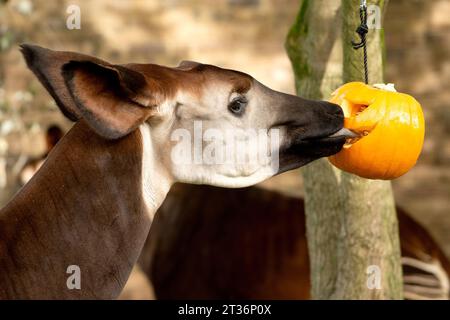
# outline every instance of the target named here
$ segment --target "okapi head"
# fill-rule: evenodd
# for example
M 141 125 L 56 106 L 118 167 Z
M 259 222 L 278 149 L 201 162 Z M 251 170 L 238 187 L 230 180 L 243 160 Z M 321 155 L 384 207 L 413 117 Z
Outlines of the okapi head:
M 240 187 L 252 185 L 279 173 L 299 167 L 318 158 L 335 154 L 342 148 L 346 138 L 343 132 L 343 113 L 338 106 L 327 102 L 306 100 L 299 97 L 271 90 L 247 74 L 210 65 L 187 61 L 174 68 L 151 64 L 112 64 L 96 58 L 78 53 L 54 51 L 31 45 L 22 45 L 22 50 L 28 65 L 52 96 L 65 116 L 74 121 L 83 120 L 93 132 L 111 141 L 124 137 L 138 128 L 147 146 L 143 158 L 153 170 L 161 171 L 173 181 L 229 187 Z M 247 161 L 251 155 L 258 152 L 267 155 L 276 155 L 276 166 L 270 161 Z M 248 134 L 249 129 L 258 134 Z

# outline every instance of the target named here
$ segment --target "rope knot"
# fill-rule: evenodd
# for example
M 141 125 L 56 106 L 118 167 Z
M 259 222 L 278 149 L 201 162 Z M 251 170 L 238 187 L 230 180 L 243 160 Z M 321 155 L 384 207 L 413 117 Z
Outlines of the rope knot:
M 366 40 L 366 36 L 369 31 L 369 29 L 367 23 L 367 8 L 366 1 L 362 1 L 361 3 L 360 10 L 360 20 L 361 22 L 356 31 L 360 38 L 360 42 L 351 41 L 352 47 L 356 50 L 362 48 L 363 48 L 364 52 L 363 54 L 364 56 L 364 69 L 365 83 L 368 84 L 368 74 L 367 53 Z
M 354 49 L 358 49 L 364 46 L 365 44 L 366 33 L 367 34 L 369 30 L 367 25 L 363 23 L 356 29 L 356 33 L 360 36 L 361 40 L 362 41 L 358 42 L 352 41 L 352 45 Z
M 362 24 L 358 27 L 356 31 L 361 37 L 368 33 L 369 30 L 367 24 L 364 23 Z

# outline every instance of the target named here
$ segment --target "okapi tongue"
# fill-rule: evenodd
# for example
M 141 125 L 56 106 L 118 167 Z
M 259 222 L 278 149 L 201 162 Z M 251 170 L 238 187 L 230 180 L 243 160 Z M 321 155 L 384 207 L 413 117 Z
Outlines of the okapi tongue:
M 338 137 L 355 138 L 360 136 L 360 135 L 348 129 L 344 128 L 343 128 L 338 131 L 328 137 Z

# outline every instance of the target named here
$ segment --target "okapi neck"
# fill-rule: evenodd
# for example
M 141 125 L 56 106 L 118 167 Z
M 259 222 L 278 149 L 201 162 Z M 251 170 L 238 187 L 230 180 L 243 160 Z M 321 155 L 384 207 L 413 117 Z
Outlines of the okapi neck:
M 36 175 L 19 192 L 0 213 L 0 298 L 56 298 L 60 299 L 95 298 L 116 298 L 121 291 L 139 255 L 150 228 L 152 216 L 142 197 L 142 161 L 143 145 L 139 129 L 120 140 L 108 141 L 93 133 L 81 119 L 57 145 Z M 72 265 L 80 267 L 81 289 L 69 289 L 67 285 L 68 269 Z

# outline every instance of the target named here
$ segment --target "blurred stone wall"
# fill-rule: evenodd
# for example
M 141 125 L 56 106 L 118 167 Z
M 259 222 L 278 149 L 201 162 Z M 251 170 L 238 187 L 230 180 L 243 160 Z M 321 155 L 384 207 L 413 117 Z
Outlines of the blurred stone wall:
M 189 0 L 143 1 L 102 0 L 90 1 L 0 0 L 0 206 L 17 190 L 16 173 L 26 158 L 44 152 L 43 133 L 50 124 L 57 123 L 67 129 L 72 125 L 62 117 L 49 96 L 31 73 L 26 68 L 17 46 L 20 42 L 29 42 L 56 49 L 78 51 L 98 56 L 116 63 L 137 62 L 150 62 L 174 66 L 181 60 L 196 60 L 246 72 L 272 88 L 290 93 L 294 92 L 293 77 L 288 59 L 283 48 L 284 38 L 297 13 L 299 0 Z M 425 148 L 417 166 L 410 173 L 393 182 L 397 201 L 429 228 L 450 255 L 450 118 L 450 0 L 391 0 L 384 23 L 387 45 L 387 61 L 386 80 L 396 84 L 397 89 L 414 95 L 423 105 L 427 123 Z M 300 173 L 293 171 L 270 180 L 262 185 L 298 196 L 302 194 Z M 77 4 L 81 10 L 81 30 L 66 29 L 67 6 Z M 7 187 L 2 189 L 2 178 Z M 8 174 L 6 178 L 1 168 Z

